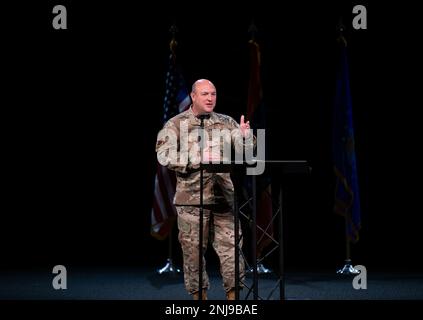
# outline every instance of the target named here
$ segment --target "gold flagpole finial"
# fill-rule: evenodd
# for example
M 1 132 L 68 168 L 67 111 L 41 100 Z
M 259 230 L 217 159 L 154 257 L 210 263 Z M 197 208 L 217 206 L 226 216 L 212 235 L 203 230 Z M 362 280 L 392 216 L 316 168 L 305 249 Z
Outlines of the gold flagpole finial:
M 254 19 L 253 19 L 248 29 L 248 33 L 250 33 L 251 37 L 251 41 L 255 41 L 256 36 L 258 32 L 258 30 L 254 22 Z
M 337 40 L 338 42 L 343 44 L 346 48 L 347 45 L 347 42 L 345 37 L 344 36 L 344 32 L 346 28 L 344 24 L 343 25 L 343 20 L 341 16 L 340 18 L 337 25 L 337 35 L 338 33 Z
M 170 34 L 171 32 L 172 38 L 170 42 L 170 50 L 174 53 L 175 50 L 177 45 L 176 36 L 177 31 L 178 33 L 178 29 L 174 23 L 170 28 L 169 30 Z

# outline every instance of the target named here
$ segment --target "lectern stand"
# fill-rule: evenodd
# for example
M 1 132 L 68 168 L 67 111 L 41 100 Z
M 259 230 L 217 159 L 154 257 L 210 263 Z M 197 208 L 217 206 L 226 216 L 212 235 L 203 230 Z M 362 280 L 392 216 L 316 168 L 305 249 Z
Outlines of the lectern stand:
M 272 183 L 276 183 L 280 186 L 278 201 L 278 209 L 275 217 L 279 212 L 279 257 L 278 261 L 279 267 L 279 274 L 278 281 L 280 293 L 280 300 L 285 300 L 284 254 L 283 237 L 283 225 L 282 202 L 283 190 L 281 181 L 285 175 L 307 174 L 311 172 L 311 168 L 308 164 L 306 160 L 255 160 L 247 163 L 238 163 L 233 161 L 229 163 L 207 164 L 201 164 L 202 170 L 207 170 L 207 172 L 221 173 L 226 172 L 232 172 L 235 166 L 256 167 L 259 162 L 265 162 L 265 170 L 268 171 L 273 179 L 278 179 Z M 250 289 L 253 293 L 253 300 L 259 299 L 258 288 L 257 259 L 256 253 L 257 247 L 256 231 L 257 227 L 256 216 L 257 218 L 257 200 L 256 175 L 251 175 L 252 183 L 252 197 L 253 207 L 251 219 L 251 238 L 253 279 L 252 286 Z M 239 285 L 240 281 L 239 266 L 239 260 L 240 250 L 239 245 L 240 241 L 239 236 L 239 213 L 236 189 L 235 187 L 234 198 L 234 217 L 235 239 L 235 277 L 236 291 L 235 298 L 239 300 Z M 201 298 L 202 286 L 202 241 L 200 241 L 199 246 L 200 253 L 199 258 L 200 270 L 199 279 L 199 290 Z M 202 231 L 203 198 L 200 194 L 200 229 Z M 200 190 L 202 193 L 202 174 L 200 180 Z M 200 230 L 200 238 L 202 240 L 202 234 Z M 270 223 L 274 220 L 272 216 Z

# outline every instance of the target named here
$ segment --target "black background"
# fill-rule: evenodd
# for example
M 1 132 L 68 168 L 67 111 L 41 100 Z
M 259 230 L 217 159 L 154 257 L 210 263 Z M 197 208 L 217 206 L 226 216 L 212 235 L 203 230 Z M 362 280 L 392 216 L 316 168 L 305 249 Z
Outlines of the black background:
M 208 78 L 216 84 L 218 95 L 216 111 L 226 113 L 238 120 L 246 108 L 248 76 L 248 28 L 253 17 L 259 31 L 257 37 L 262 49 L 262 76 L 268 121 L 266 136 L 269 151 L 273 159 L 307 159 L 313 167 L 313 175 L 292 181 L 286 195 L 286 263 L 288 268 L 310 270 L 335 269 L 343 264 L 344 252 L 343 219 L 332 212 L 333 182 L 330 159 L 331 145 L 331 107 L 334 91 L 336 25 L 341 14 L 347 26 L 357 154 L 362 206 L 362 228 L 359 242 L 352 247 L 353 263 L 386 270 L 422 269 L 417 259 L 420 246 L 419 165 L 415 154 L 418 149 L 416 111 L 419 105 L 415 39 L 410 25 L 413 9 L 406 7 L 372 6 L 365 2 L 323 3 L 268 4 L 264 2 L 237 4 L 180 4 L 156 3 L 151 6 L 121 1 L 80 3 L 75 1 L 62 1 L 68 11 L 68 30 L 54 30 L 51 24 L 53 3 L 39 5 L 33 4 L 1 11 L 7 17 L 6 24 L 2 112 L 3 144 L 1 247 L 0 265 L 6 267 L 65 264 L 96 265 L 145 265 L 156 267 L 163 263 L 167 255 L 167 244 L 150 237 L 150 218 L 156 162 L 154 144 L 161 122 L 170 27 L 174 22 L 178 27 L 178 59 L 189 85 L 198 78 Z M 354 4 L 365 4 L 368 11 L 368 30 L 354 30 L 351 26 Z M 180 262 L 179 244 L 175 240 L 175 259 Z

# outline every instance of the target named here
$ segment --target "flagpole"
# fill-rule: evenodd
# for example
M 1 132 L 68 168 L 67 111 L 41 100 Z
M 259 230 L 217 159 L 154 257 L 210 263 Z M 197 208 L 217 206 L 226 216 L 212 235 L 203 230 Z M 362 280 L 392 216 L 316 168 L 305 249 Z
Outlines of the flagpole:
M 351 240 L 349 234 L 348 212 L 344 212 L 345 232 L 345 255 L 346 253 L 345 263 L 343 267 L 337 271 L 337 274 L 347 275 L 358 274 L 361 272 L 352 266 L 351 255 Z M 345 29 L 345 24 L 344 26 L 342 17 L 340 17 L 337 27 L 338 36 L 337 41 L 347 48 L 347 42 L 345 38 L 343 33 Z
M 168 243 L 168 258 L 166 259 L 166 263 L 164 267 L 157 269 L 157 273 L 160 275 L 164 274 L 175 275 L 179 274 L 182 271 L 176 267 L 173 263 L 173 233 L 174 223 L 171 223 L 170 228 L 169 226 Z M 169 30 L 172 36 L 171 40 L 169 44 L 169 47 L 172 54 L 172 58 L 174 59 L 177 42 L 176 41 L 176 33 L 178 30 L 175 24 L 172 24 L 172 25 Z
M 345 228 L 346 248 L 346 256 L 345 263 L 343 267 L 337 271 L 337 274 L 348 275 L 354 274 L 358 274 L 361 272 L 352 266 L 351 257 L 350 243 L 351 243 L 350 239 L 348 235 L 348 225 L 347 216 L 346 214 L 344 218 L 345 222 Z
M 176 275 L 180 273 L 181 272 L 178 268 L 174 266 L 172 257 L 173 253 L 172 246 L 173 239 L 172 234 L 173 236 L 172 228 L 173 230 L 173 225 L 172 225 L 169 232 L 168 239 L 168 258 L 167 258 L 165 266 L 157 270 L 158 275 L 166 274 L 171 275 Z
M 262 252 L 264 248 L 263 246 L 259 248 L 259 244 L 265 235 L 264 232 L 256 243 L 256 252 L 254 266 L 249 270 L 246 272 L 251 273 L 255 272 L 258 274 L 270 274 L 274 272 L 271 269 L 267 268 L 262 261 Z M 251 37 L 249 41 L 254 44 L 256 40 L 256 36 L 258 32 L 258 29 L 254 22 L 254 19 L 253 19 L 248 29 L 249 34 L 250 33 Z M 250 110 L 249 111 L 247 106 L 247 117 L 249 117 L 253 114 L 249 114 Z M 257 233 L 257 228 L 256 231 L 252 231 Z M 255 269 L 256 271 L 253 270 Z

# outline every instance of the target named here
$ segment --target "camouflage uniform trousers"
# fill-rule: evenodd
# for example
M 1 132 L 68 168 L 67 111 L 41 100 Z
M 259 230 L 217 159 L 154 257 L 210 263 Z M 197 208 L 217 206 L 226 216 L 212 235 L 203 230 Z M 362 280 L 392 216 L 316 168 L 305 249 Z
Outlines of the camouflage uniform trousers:
M 204 255 L 206 251 L 208 242 L 210 241 L 220 260 L 220 270 L 223 280 L 223 286 L 226 293 L 235 287 L 235 280 L 234 217 L 231 210 L 227 207 L 222 210 L 221 206 L 212 205 L 208 205 L 203 211 L 203 289 L 209 289 L 209 279 L 206 270 L 206 261 Z M 179 241 L 181 245 L 183 254 L 184 274 L 184 278 L 186 290 L 191 294 L 198 292 L 199 286 L 199 262 L 198 258 L 199 250 L 199 214 L 200 210 L 199 206 L 176 206 L 178 214 Z M 240 252 L 239 265 L 240 283 L 239 285 L 242 289 L 242 282 L 245 276 L 245 270 L 244 261 Z M 241 227 L 239 227 L 240 240 L 240 248 L 242 248 Z

